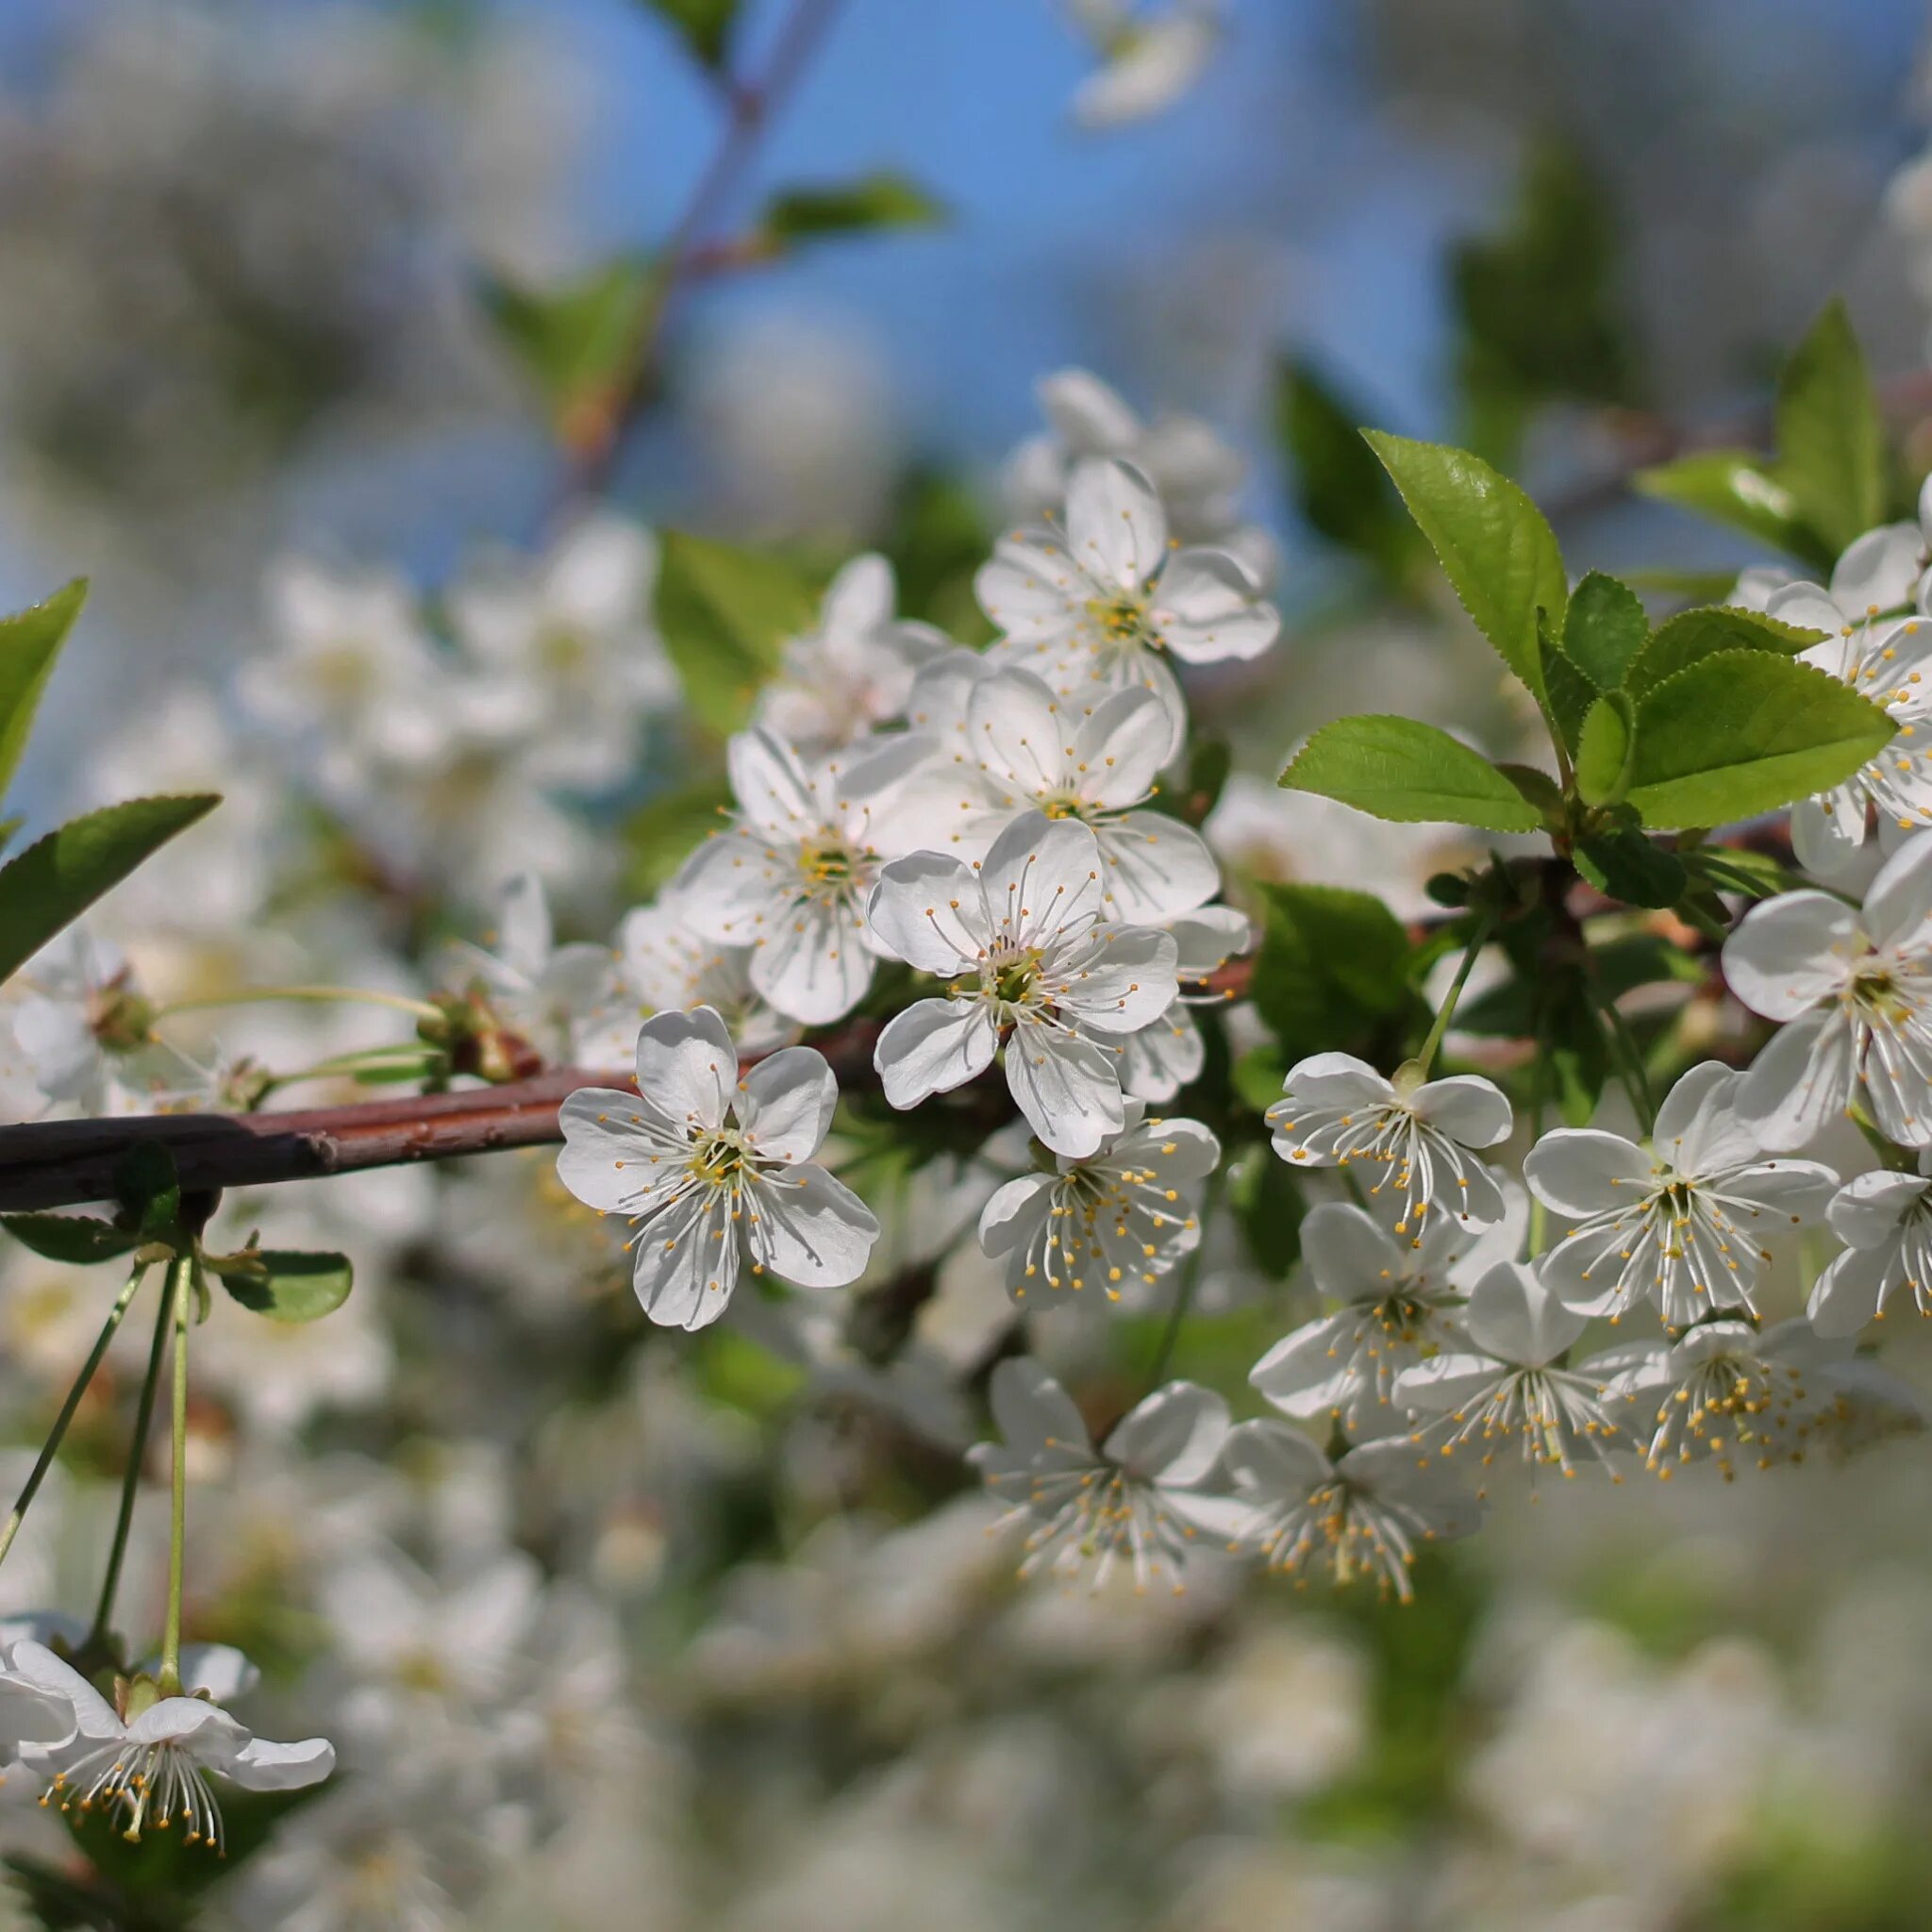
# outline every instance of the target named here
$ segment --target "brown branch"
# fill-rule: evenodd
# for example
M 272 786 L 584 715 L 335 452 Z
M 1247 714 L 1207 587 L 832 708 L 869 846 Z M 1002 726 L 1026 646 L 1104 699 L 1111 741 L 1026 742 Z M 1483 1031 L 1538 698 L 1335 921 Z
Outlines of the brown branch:
M 185 1191 L 199 1191 L 251 1187 L 558 1142 L 562 1139 L 558 1111 L 566 1095 L 586 1086 L 635 1089 L 630 1075 L 613 1071 L 560 1068 L 520 1081 L 462 1091 L 374 1101 L 309 1110 L 236 1115 L 172 1114 L 29 1124 L 0 1127 L 0 1212 L 36 1211 L 113 1199 L 119 1165 L 131 1149 L 150 1141 L 167 1148 Z M 870 1020 L 851 1023 L 814 1042 L 846 1090 L 860 1091 L 877 1086 L 873 1056 L 880 1025 Z M 1231 1000 L 1245 991 L 1252 961 L 1239 958 L 1219 971 L 1206 986 Z

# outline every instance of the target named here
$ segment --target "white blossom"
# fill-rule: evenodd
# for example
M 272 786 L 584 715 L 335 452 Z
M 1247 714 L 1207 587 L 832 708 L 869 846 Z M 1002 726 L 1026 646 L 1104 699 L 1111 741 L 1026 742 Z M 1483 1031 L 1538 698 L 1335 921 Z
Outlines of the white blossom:
M 1724 943 L 1722 962 L 1730 988 L 1750 1009 L 1783 1024 L 1746 1074 L 1738 1096 L 1739 1109 L 1769 1148 L 1799 1149 L 1855 1106 L 1861 1106 L 1887 1138 L 1910 1147 L 1932 1143 L 1932 838 L 1915 838 L 1885 862 L 1865 895 L 1861 911 L 1816 889 L 1786 893 L 1752 908 Z
M 1921 1153 L 1915 1174 L 1878 1169 L 1854 1177 L 1835 1195 L 1825 1214 L 1833 1232 L 1847 1245 L 1820 1274 L 1807 1303 L 1807 1316 L 1820 1335 L 1831 1340 L 1854 1335 L 1870 1322 L 1885 1319 L 1887 1302 L 1900 1290 L 1907 1291 L 1923 1315 L 1932 1316 L 1932 1148 Z
M 1867 837 L 1868 808 L 1875 808 L 1881 832 L 1889 838 L 1932 824 L 1932 629 L 1908 611 L 1925 559 L 1925 543 L 1917 524 L 1904 523 L 1869 531 L 1847 549 L 1834 569 L 1828 588 L 1804 581 L 1774 591 L 1765 601 L 1768 613 L 1785 623 L 1827 633 L 1827 641 L 1801 651 L 1800 659 L 1830 675 L 1890 711 L 1899 727 L 1897 736 L 1849 779 L 1793 807 L 1790 833 L 1799 863 L 1824 876 L 1844 871 Z
M 807 1047 L 781 1048 L 739 1076 L 737 1049 L 717 1011 L 702 1007 L 691 1014 L 664 1013 L 643 1023 L 635 1047 L 639 1093 L 588 1087 L 571 1094 L 560 1108 L 566 1144 L 558 1160 L 558 1176 L 579 1200 L 602 1212 L 625 1214 L 635 1222 L 633 1280 L 640 1301 L 654 1322 L 695 1330 L 723 1314 L 742 1266 L 806 1287 L 843 1287 L 860 1275 L 880 1229 L 853 1191 L 812 1159 L 824 1142 L 838 1098 L 837 1083 L 822 1055 Z
M 1264 1421 L 1241 1424 L 1230 1432 L 1221 1459 L 1232 1494 L 1197 1498 L 1191 1505 L 1197 1520 L 1224 1527 L 1233 1545 L 1257 1552 L 1269 1570 L 1292 1576 L 1299 1587 L 1312 1573 L 1326 1572 L 1340 1587 L 1370 1577 L 1382 1594 L 1408 1602 L 1414 1594 L 1409 1572 L 1422 1547 L 1470 1534 L 1481 1524 L 1482 1508 L 1440 1461 L 1422 1465 L 1407 1440 L 1362 1443 L 1333 1462 L 1308 1438 L 1284 1424 Z
M 217 1775 L 247 1790 L 290 1790 L 320 1782 L 334 1768 L 335 1750 L 320 1737 L 286 1745 L 257 1738 L 216 1701 L 244 1693 L 254 1680 L 254 1670 L 237 1653 L 213 1646 L 182 1657 L 182 1693 L 163 1694 L 145 1672 L 125 1683 L 111 1704 L 81 1674 L 43 1645 L 26 1640 L 15 1645 L 9 1658 L 10 1673 L 67 1701 L 73 1715 L 69 1733 L 61 1742 L 24 1745 L 23 1761 L 51 1779 L 45 1799 L 65 1810 L 109 1812 L 131 1840 L 145 1829 L 182 1828 L 186 1844 L 203 1843 L 219 1853 L 225 1844 L 222 1811 L 208 1776 Z
M 931 625 L 895 617 L 895 587 L 890 560 L 874 553 L 853 558 L 837 573 L 824 595 L 817 630 L 788 640 L 777 671 L 760 692 L 755 724 L 804 751 L 820 752 L 853 743 L 874 727 L 903 716 L 921 665 L 949 648 L 950 641 Z
M 1252 935 L 1247 916 L 1227 906 L 1211 905 L 1158 924 L 1176 941 L 1177 997 L 1158 1021 L 1121 1041 L 1120 1076 L 1124 1091 L 1147 1102 L 1165 1103 L 1202 1074 L 1206 1061 L 1206 1044 L 1190 1009 L 1194 1006 L 1224 1006 L 1230 995 L 1211 990 L 1207 982 L 1229 958 L 1247 950 Z
M 1525 1158 L 1524 1179 L 1540 1200 L 1576 1224 L 1542 1263 L 1543 1279 L 1565 1305 L 1580 1313 L 1618 1318 L 1647 1300 L 1657 1307 L 1667 1327 L 1676 1329 L 1732 1306 L 1756 1312 L 1753 1294 L 1770 1237 L 1821 1216 L 1839 1177 L 1819 1162 L 1764 1158 L 1762 1141 L 1739 1107 L 1740 1076 L 1717 1062 L 1705 1062 L 1683 1074 L 1658 1109 L 1649 1149 L 1601 1129 L 1560 1129 L 1546 1136 Z
M 592 1018 L 610 997 L 614 970 L 607 948 L 587 942 L 557 946 L 548 902 L 541 880 L 525 873 L 508 881 L 498 896 L 495 925 L 483 945 L 462 944 L 456 949 L 457 965 L 482 990 L 493 1014 L 550 1061 L 568 1061 L 575 1056 Z
M 931 753 L 930 741 L 916 735 L 886 739 L 851 754 L 808 763 L 780 738 L 758 730 L 734 737 L 727 753 L 738 814 L 731 828 L 715 834 L 691 856 L 675 881 L 680 908 L 695 931 L 718 943 L 752 947 L 751 984 L 778 1012 L 807 1024 L 826 1024 L 851 1011 L 870 987 L 876 955 L 864 912 L 883 856 L 894 847 L 886 824 L 896 791 Z
M 1610 1449 L 1625 1445 L 1598 1377 L 1561 1366 L 1559 1361 L 1582 1336 L 1590 1319 L 1567 1308 L 1553 1295 L 1532 1264 L 1513 1260 L 1494 1266 L 1476 1283 L 1456 1323 L 1461 1334 L 1444 1351 L 1402 1370 L 1393 1393 L 1397 1404 L 1435 1419 L 1412 1438 L 1446 1458 L 1466 1446 L 1476 1448 L 1485 1468 L 1513 1437 L 1525 1462 L 1554 1466 L 1573 1477 L 1579 1457 L 1605 1461 Z
M 1280 618 L 1245 565 L 1229 551 L 1198 545 L 1170 550 L 1166 514 L 1158 496 L 1141 472 L 1117 459 L 1097 459 L 1078 464 L 1070 482 L 1064 532 L 1051 525 L 1022 529 L 1001 539 L 975 580 L 980 604 L 1003 634 L 989 654 L 995 662 L 1035 670 L 1061 696 L 1090 700 L 1108 691 L 1145 685 L 1162 698 L 1172 728 L 1169 752 L 1177 747 L 1186 726 L 1186 707 L 1168 658 L 1193 664 L 1259 656 L 1277 637 Z
M 1199 1244 L 1197 1210 L 1201 1186 L 1219 1161 L 1220 1144 L 1208 1129 L 1195 1120 L 1147 1118 L 1141 1102 L 1125 1102 L 1124 1128 L 1086 1158 L 1057 1156 L 1055 1172 L 1025 1174 L 1006 1184 L 988 1201 L 979 1222 L 980 1245 L 989 1256 L 1006 1257 L 1008 1288 L 1017 1301 L 1038 1289 L 1074 1291 L 1097 1284 L 1110 1300 L 1120 1300 L 1123 1283 L 1153 1283 Z
M 1305 1058 L 1291 1069 L 1284 1082 L 1284 1098 L 1266 1109 L 1275 1154 L 1297 1168 L 1369 1166 L 1367 1191 L 1372 1200 L 1390 1191 L 1401 1211 L 1393 1223 L 1399 1234 L 1423 1226 L 1432 1213 L 1450 1216 L 1469 1227 L 1493 1224 L 1504 1213 L 1502 1192 L 1493 1172 L 1470 1150 L 1496 1145 L 1510 1134 L 1514 1118 L 1507 1099 L 1492 1082 L 1472 1074 L 1419 1083 L 1401 1074 L 1393 1082 L 1355 1056 L 1330 1052 Z
M 1183 1492 L 1210 1473 L 1229 1433 L 1227 1407 L 1218 1395 L 1188 1382 L 1171 1382 L 1128 1411 L 1096 1451 L 1078 1410 L 1058 1382 L 1030 1359 L 1000 1362 L 991 1379 L 990 1399 L 1003 1442 L 975 1444 L 968 1453 L 995 1496 L 1010 1505 L 1007 1522 L 1026 1524 L 1023 1575 L 1043 1568 L 1065 1579 L 1091 1573 L 1091 1587 L 1101 1589 L 1119 1563 L 1130 1568 L 1137 1588 L 1165 1577 L 1180 1589 L 1197 1531 Z
M 1102 871 L 1095 835 L 1080 822 L 1027 813 L 1012 821 L 975 872 L 949 857 L 922 852 L 886 865 L 871 902 L 871 923 L 879 942 L 920 971 L 956 978 L 944 998 L 921 999 L 892 1018 L 880 1036 L 874 1055 L 888 1101 L 902 1109 L 964 1083 L 988 1068 L 1003 1047 L 1008 1086 L 1037 1136 L 1055 1153 L 1084 1158 L 1126 1124 L 1118 1067 L 1119 1039 L 1157 1021 L 1176 994 L 1174 938 L 1147 927 L 1101 924 Z

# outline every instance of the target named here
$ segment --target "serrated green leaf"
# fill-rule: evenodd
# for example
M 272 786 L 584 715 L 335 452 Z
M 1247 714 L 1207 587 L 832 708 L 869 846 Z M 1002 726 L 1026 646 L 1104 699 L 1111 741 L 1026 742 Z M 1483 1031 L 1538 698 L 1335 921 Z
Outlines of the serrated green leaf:
M 25 1213 L 0 1217 L 0 1226 L 38 1256 L 71 1265 L 87 1265 L 129 1253 L 141 1243 L 142 1236 L 93 1217 L 49 1213 Z
M 477 282 L 477 297 L 498 338 L 543 398 L 556 425 L 568 431 L 578 413 L 594 406 L 625 368 L 658 291 L 652 264 L 642 257 L 624 256 L 576 278 L 540 289 L 525 286 L 500 275 L 485 275 Z
M 1628 586 L 1603 573 L 1587 573 L 1573 591 L 1562 633 L 1562 651 L 1599 692 L 1620 688 L 1649 637 L 1649 623 L 1641 600 Z
M 1675 904 L 1689 887 L 1687 869 L 1677 857 L 1633 828 L 1622 828 L 1580 840 L 1572 856 L 1578 873 L 1591 884 L 1609 897 L 1632 906 L 1661 908 Z
M 88 589 L 86 579 L 75 579 L 41 604 L 0 620 L 0 795 L 11 784 L 44 691 L 60 650 L 85 601 Z
M 1414 1016 L 1419 1004 L 1407 974 L 1409 949 L 1407 932 L 1391 912 L 1373 895 L 1331 887 L 1282 885 L 1264 888 L 1263 939 L 1249 988 L 1252 1004 L 1276 1039 L 1286 1064 L 1324 1048 L 1362 1052 Z
M 769 555 L 673 531 L 664 536 L 657 601 L 658 623 L 693 713 L 709 728 L 724 735 L 739 728 L 746 720 L 760 687 L 777 665 L 785 640 L 811 628 L 817 602 L 808 582 L 788 564 Z
M 1280 777 L 1280 786 L 1330 797 L 1384 819 L 1398 822 L 1449 822 L 1497 831 L 1526 831 L 1538 828 L 1542 820 L 1506 775 L 1486 758 L 1439 728 L 1415 720 L 1382 714 L 1341 719 L 1316 731 Z
M 1821 641 L 1821 633 L 1790 625 L 1763 614 L 1729 606 L 1696 608 L 1672 617 L 1657 628 L 1630 668 L 1626 687 L 1640 702 L 1652 688 L 1697 661 L 1723 651 L 1741 649 L 1759 650 L 1789 658 Z
M 1301 1257 L 1300 1228 L 1308 1208 L 1294 1173 L 1264 1142 L 1253 1146 L 1232 1165 L 1227 1178 L 1227 1198 L 1254 1264 L 1266 1277 L 1283 1279 Z
M 1519 487 L 1469 452 L 1371 431 L 1365 437 L 1394 480 L 1413 518 L 1430 542 L 1466 611 L 1511 670 L 1541 701 L 1543 694 L 1539 625 L 1541 613 L 1554 635 L 1560 632 L 1567 603 L 1567 583 L 1557 541 L 1540 509 Z
M 1277 437 L 1289 461 L 1295 502 L 1307 523 L 1322 536 L 1366 559 L 1393 580 L 1406 576 L 1410 559 L 1421 555 L 1415 531 L 1381 462 L 1366 444 L 1358 426 L 1362 417 L 1307 362 L 1286 357 L 1277 364 L 1274 405 Z
M 740 8 L 740 0 L 639 0 L 643 7 L 673 28 L 697 61 L 710 72 L 721 73 L 728 67 L 734 32 Z
M 1705 657 L 1651 690 L 1640 708 L 1628 801 L 1652 827 L 1711 826 L 1749 818 L 1840 784 L 1883 749 L 1897 728 L 1885 710 L 1822 672 L 1768 651 L 1734 650 Z
M 1778 447 L 1776 473 L 1807 524 L 1836 551 L 1883 520 L 1887 492 L 1886 454 L 1882 421 L 1865 360 L 1842 301 L 1834 298 L 1801 341 L 1779 375 L 1775 421 Z
M 944 204 L 909 177 L 893 170 L 877 170 L 848 183 L 806 185 L 781 191 L 768 201 L 759 225 L 762 233 L 775 242 L 786 243 L 888 229 L 930 228 L 944 225 L 950 215 Z
M 1698 453 L 1636 472 L 1631 480 L 1634 488 L 1648 496 L 1686 508 L 1827 571 L 1837 552 L 1808 530 L 1791 491 L 1773 475 L 1763 459 L 1749 451 L 1725 450 Z
M 353 1286 L 353 1268 L 348 1257 L 338 1253 L 251 1249 L 230 1256 L 206 1257 L 206 1266 L 219 1276 L 232 1298 L 244 1307 L 280 1323 L 300 1324 L 321 1319 L 345 1302 Z
M 1597 686 L 1559 645 L 1544 638 L 1542 657 L 1547 712 L 1566 750 L 1574 754 L 1585 716 L 1600 695 Z
M 1575 767 L 1576 791 L 1586 804 L 1597 807 L 1616 801 L 1624 794 L 1632 750 L 1633 710 L 1626 693 L 1615 691 L 1599 699 L 1590 710 L 1579 735 Z
M 86 814 L 46 835 L 0 868 L 0 981 L 10 976 L 43 945 L 173 837 L 202 817 L 220 801 L 216 794 L 138 799 Z

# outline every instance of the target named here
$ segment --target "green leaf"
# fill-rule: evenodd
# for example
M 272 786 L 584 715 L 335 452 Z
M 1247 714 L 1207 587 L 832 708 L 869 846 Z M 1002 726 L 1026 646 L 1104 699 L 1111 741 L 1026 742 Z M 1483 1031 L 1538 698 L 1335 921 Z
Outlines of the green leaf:
M 1546 1017 L 1541 1044 L 1542 1057 L 1553 1075 L 1558 1108 L 1565 1124 L 1574 1127 L 1588 1126 L 1595 1112 L 1608 1072 L 1609 1053 L 1603 1022 L 1579 977 L 1569 984 L 1568 995 L 1557 1001 Z
M 1191 747 L 1186 773 L 1172 808 L 1188 824 L 1198 828 L 1214 810 L 1234 765 L 1232 749 L 1226 738 L 1205 732 L 1196 735 Z
M 1407 978 L 1408 941 L 1404 927 L 1376 897 L 1334 887 L 1278 885 L 1264 888 L 1263 940 L 1249 988 L 1252 1003 L 1279 1043 L 1285 1065 L 1322 1049 L 1363 1052 L 1411 1021 L 1420 1004 Z
M 1293 1172 L 1274 1154 L 1270 1143 L 1254 1144 L 1228 1171 L 1228 1200 L 1254 1263 L 1265 1276 L 1277 1280 L 1285 1277 L 1301 1255 L 1300 1227 L 1308 1208 Z
M 629 891 L 642 898 L 653 897 L 674 876 L 690 854 L 711 832 L 719 828 L 733 801 L 729 783 L 720 776 L 705 778 L 649 799 L 624 822 L 623 841 L 629 857 L 625 877 Z
M 1365 432 L 1368 441 L 1385 465 L 1474 622 L 1513 672 L 1541 700 L 1543 693 L 1538 615 L 1542 612 L 1553 633 L 1559 631 L 1566 608 L 1567 586 L 1560 553 L 1547 522 L 1527 494 L 1479 458 L 1462 450 L 1403 439 L 1380 432 Z
M 1630 480 L 1638 491 L 1699 513 L 1826 570 L 1838 552 L 1808 532 L 1793 493 L 1772 474 L 1763 459 L 1747 451 L 1724 450 L 1702 452 L 1637 472 Z
M 809 185 L 781 191 L 768 201 L 760 222 L 760 232 L 774 242 L 786 243 L 887 229 L 931 228 L 944 225 L 950 216 L 943 203 L 910 178 L 893 170 L 877 170 L 848 183 Z
M 657 278 L 648 259 L 626 255 L 573 280 L 540 289 L 520 285 L 501 275 L 483 275 L 477 282 L 478 298 L 501 342 L 544 399 L 554 422 L 567 432 L 583 410 L 601 408 L 600 399 L 620 377 L 644 327 L 650 305 L 658 299 Z
M 1579 737 L 1575 768 L 1577 793 L 1587 805 L 1600 806 L 1618 801 L 1629 781 L 1633 715 L 1630 700 L 1623 691 L 1615 691 L 1598 700 L 1587 716 Z
M 1367 715 L 1341 719 L 1317 730 L 1281 775 L 1280 786 L 1330 797 L 1389 821 L 1457 823 L 1495 831 L 1529 831 L 1541 824 L 1541 817 L 1507 776 L 1486 758 L 1436 726 L 1397 716 Z
M 1304 519 L 1323 537 L 1370 561 L 1393 580 L 1407 576 L 1410 559 L 1420 555 L 1415 533 L 1385 470 L 1359 432 L 1362 412 L 1354 408 L 1307 363 L 1285 357 L 1277 366 L 1274 401 L 1277 436 L 1290 462 L 1294 498 Z
M 1710 607 L 1679 613 L 1659 625 L 1630 669 L 1626 687 L 1640 701 L 1649 690 L 1702 658 L 1725 651 L 1758 650 L 1790 657 L 1821 641 L 1822 633 L 1787 625 L 1766 615 L 1731 607 Z
M 1563 652 L 1600 692 L 1622 687 L 1632 663 L 1646 645 L 1650 627 L 1641 601 L 1625 584 L 1602 573 L 1590 572 L 1580 580 L 1571 597 L 1562 635 Z
M 339 1253 L 249 1249 L 231 1256 L 206 1257 L 208 1268 L 219 1275 L 234 1301 L 273 1320 L 290 1324 L 308 1323 L 324 1317 L 344 1303 L 352 1289 L 353 1274 L 350 1258 Z
M 1841 300 L 1833 299 L 1797 347 L 1779 376 L 1775 419 L 1779 453 L 1776 472 L 1807 524 L 1837 552 L 1883 519 L 1887 495 L 1887 461 L 1883 426 L 1865 359 Z
M 11 975 L 50 940 L 176 834 L 207 814 L 220 800 L 215 794 L 138 799 L 86 814 L 44 836 L 0 869 L 0 981 Z
M 1634 828 L 1624 827 L 1580 840 L 1572 856 L 1578 872 L 1587 881 L 1607 896 L 1626 904 L 1648 908 L 1664 908 L 1677 903 L 1689 886 L 1689 875 L 1681 859 Z
M 86 579 L 75 579 L 45 601 L 26 610 L 0 620 L 0 794 L 10 785 L 25 745 L 42 697 L 61 647 L 85 601 L 88 589 Z
M 1232 1072 L 1232 1085 L 1237 1097 L 1257 1114 L 1263 1113 L 1282 1093 L 1287 1066 L 1277 1044 L 1266 1041 L 1246 1050 L 1235 1062 Z
M 708 728 L 724 735 L 739 728 L 748 717 L 758 690 L 779 661 L 785 640 L 808 631 L 815 621 L 816 600 L 810 588 L 791 566 L 771 556 L 674 531 L 664 535 L 657 604 L 658 622 L 693 712 Z
M 114 1170 L 114 1190 L 125 1218 L 144 1240 L 168 1240 L 175 1234 L 180 1215 L 181 1191 L 172 1154 L 158 1141 L 139 1141 L 119 1158 Z
M 1551 721 L 1566 749 L 1574 756 L 1585 717 L 1599 696 L 1598 687 L 1559 646 L 1544 637 L 1542 656 L 1546 706 Z
M 48 1213 L 25 1213 L 0 1217 L 0 1226 L 38 1256 L 71 1265 L 87 1265 L 125 1254 L 141 1243 L 142 1236 L 93 1217 Z
M 642 5 L 675 30 L 698 62 L 712 73 L 722 73 L 729 64 L 734 30 L 740 9 L 740 0 L 641 0 Z
M 1767 651 L 1732 650 L 1703 658 L 1650 691 L 1639 712 L 1629 802 L 1652 827 L 1711 826 L 1745 819 L 1841 783 L 1879 752 L 1894 734 L 1896 725 L 1885 710 L 1822 672 Z

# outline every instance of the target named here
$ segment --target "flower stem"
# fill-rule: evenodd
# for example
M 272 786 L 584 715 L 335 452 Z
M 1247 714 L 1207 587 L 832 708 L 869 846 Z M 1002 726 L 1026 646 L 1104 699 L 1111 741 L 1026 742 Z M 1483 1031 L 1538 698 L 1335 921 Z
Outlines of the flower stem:
M 163 1695 L 178 1694 L 180 1685 L 179 1669 L 185 1532 L 189 1306 L 192 1266 L 192 1257 L 180 1257 L 171 1266 L 171 1279 L 174 1340 L 172 1407 L 173 1437 L 172 1485 L 168 1597 L 158 1686 Z
M 1451 1023 L 1477 956 L 1491 935 L 1495 922 L 1492 915 L 1485 914 L 1479 919 L 1468 943 L 1457 970 L 1421 1049 L 1412 1063 L 1419 1078 L 1426 1078 L 1436 1055 Z
M 157 1008 L 152 1016 L 157 1022 L 181 1013 L 278 1001 L 371 1004 L 408 1013 L 418 1020 L 440 1021 L 444 1017 L 440 1008 L 428 1002 L 373 990 L 314 985 L 238 991 L 232 993 L 175 1001 Z
M 57 1455 L 73 1418 L 146 1273 L 148 1263 L 137 1263 L 108 1314 L 97 1339 L 67 1395 L 40 1455 L 0 1532 L 0 1560 L 4 1560 L 41 1486 Z
M 1198 1285 L 1206 1249 L 1206 1223 L 1219 1191 L 1221 1174 L 1218 1169 L 1208 1176 L 1196 1215 L 1200 1238 L 1183 1264 L 1173 1306 L 1148 1374 L 1148 1392 L 1158 1387 L 1173 1355 L 1182 1324 L 1191 1308 Z
M 164 1292 L 158 1308 L 148 1363 L 139 1399 L 109 1558 L 87 1648 L 92 1650 L 108 1631 L 128 1541 L 173 1309 L 172 1296 Z
M 1607 1023 L 1613 1046 L 1622 1064 L 1624 1082 L 1647 1137 L 1654 1128 L 1657 1108 L 1642 1053 L 1613 998 L 1599 995 L 1598 1004 Z

